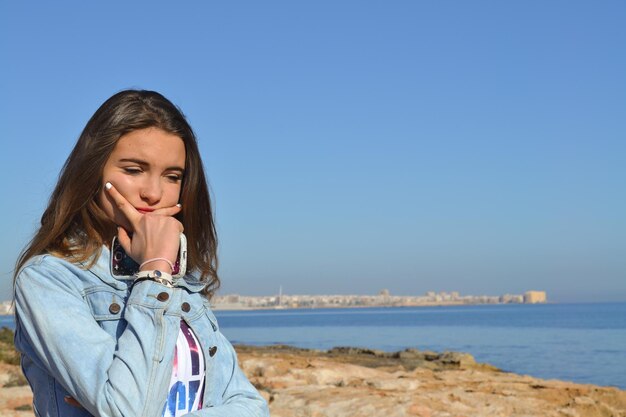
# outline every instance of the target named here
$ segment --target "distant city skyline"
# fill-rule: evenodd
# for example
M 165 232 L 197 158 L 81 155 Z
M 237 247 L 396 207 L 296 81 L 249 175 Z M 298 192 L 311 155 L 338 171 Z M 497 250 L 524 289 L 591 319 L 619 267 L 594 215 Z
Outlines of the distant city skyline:
M 0 299 L 10 299 L 12 271 L 16 257 L 35 231 L 59 171 L 87 120 L 104 100 L 119 90 L 132 87 L 158 90 L 182 108 L 196 132 L 213 195 L 219 240 L 221 294 L 269 295 L 282 286 L 286 294 L 375 294 L 384 287 L 394 294 L 418 295 L 430 290 L 476 294 L 520 294 L 530 288 L 546 290 L 553 302 L 626 302 L 626 68 L 626 3 L 573 1 L 505 3 L 495 1 L 455 2 L 268 2 L 258 3 L 187 2 L 182 4 L 57 2 L 37 5 L 8 1 L 0 4 L 0 52 L 4 63 L 0 83 L 0 136 L 3 142 L 0 217 Z
M 531 290 L 521 294 L 483 295 L 463 295 L 455 291 L 450 293 L 429 291 L 419 296 L 391 294 L 386 288 L 374 295 L 358 294 L 343 295 L 331 294 L 320 295 L 302 294 L 283 294 L 280 288 L 279 293 L 270 295 L 244 296 L 237 294 L 228 294 L 216 295 L 211 301 L 211 309 L 216 310 L 280 309 L 285 308 L 351 308 L 374 307 L 415 307 L 461 305 L 504 304 L 543 304 L 549 301 L 547 295 L 544 291 Z M 14 304 L 9 301 L 0 302 L 0 314 L 14 314 Z
M 282 294 L 281 290 L 278 295 L 266 296 L 241 296 L 237 294 L 227 294 L 215 297 L 211 303 L 213 309 L 264 309 L 301 308 L 346 308 L 379 307 L 404 307 L 458 305 L 498 304 L 542 304 L 548 301 L 546 293 L 542 291 L 531 290 L 521 294 L 505 294 L 497 296 L 485 295 L 462 295 L 457 292 L 438 292 L 430 291 L 420 296 L 392 295 L 386 288 L 375 295 L 352 294 L 348 295 L 336 295 Z

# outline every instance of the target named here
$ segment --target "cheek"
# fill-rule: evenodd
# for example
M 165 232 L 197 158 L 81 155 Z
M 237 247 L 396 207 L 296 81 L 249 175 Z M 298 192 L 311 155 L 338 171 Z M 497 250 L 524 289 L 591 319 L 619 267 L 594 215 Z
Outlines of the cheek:
M 106 191 L 104 187 L 106 182 L 110 182 L 115 185 L 116 189 L 128 200 L 131 201 L 130 197 L 132 193 L 133 186 L 128 177 L 123 175 L 105 175 L 102 185 L 102 188 L 98 197 L 98 203 L 100 207 L 114 223 L 121 225 L 125 225 L 126 219 L 115 206 L 115 204 Z
M 137 202 L 135 201 L 139 195 L 138 187 L 135 183 L 136 181 L 133 177 L 119 173 L 118 174 L 108 175 L 110 176 L 104 180 L 109 181 L 114 185 L 118 192 L 128 200 L 131 204 Z
M 180 185 L 173 185 L 164 190 L 164 194 L 162 200 L 163 206 L 166 207 L 173 206 L 179 203 L 180 195 L 182 189 Z
M 113 209 L 113 205 L 111 201 L 109 200 L 107 196 L 103 185 L 98 197 L 98 204 L 101 209 L 105 212 L 110 219 L 112 219 L 114 214 Z

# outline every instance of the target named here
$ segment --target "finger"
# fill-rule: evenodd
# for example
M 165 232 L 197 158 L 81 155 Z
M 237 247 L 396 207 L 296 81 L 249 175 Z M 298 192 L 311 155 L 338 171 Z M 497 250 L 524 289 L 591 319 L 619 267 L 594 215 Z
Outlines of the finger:
M 123 195 L 119 193 L 115 187 L 109 182 L 105 183 L 105 188 L 108 192 L 108 194 L 112 199 L 116 206 L 122 213 L 127 219 L 133 228 L 137 225 L 142 216 L 126 199 Z
M 179 203 L 176 206 L 168 207 L 157 209 L 152 212 L 152 214 L 162 215 L 169 216 L 173 216 L 179 213 L 182 209 Z
M 117 227 L 118 233 L 118 241 L 124 250 L 127 254 L 130 253 L 131 247 L 131 239 L 127 231 L 122 227 Z

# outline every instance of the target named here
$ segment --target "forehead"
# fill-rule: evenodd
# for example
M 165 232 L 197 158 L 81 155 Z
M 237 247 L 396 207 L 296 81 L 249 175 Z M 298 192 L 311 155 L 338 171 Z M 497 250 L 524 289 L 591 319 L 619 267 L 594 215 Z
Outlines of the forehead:
M 157 128 L 147 128 L 145 129 L 135 130 L 120 137 L 109 159 L 116 161 L 122 159 L 140 159 L 152 165 L 159 166 L 175 166 L 184 167 L 185 161 L 185 148 L 183 140 L 179 137 L 175 135 Z

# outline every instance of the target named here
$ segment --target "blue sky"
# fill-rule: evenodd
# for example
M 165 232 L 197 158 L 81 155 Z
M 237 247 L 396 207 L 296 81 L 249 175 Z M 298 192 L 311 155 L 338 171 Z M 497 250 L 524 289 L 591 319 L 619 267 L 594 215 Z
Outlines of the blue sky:
M 2 58 L 0 116 L 2 179 L 1 184 L 0 299 L 9 298 L 14 260 L 34 231 L 61 166 L 89 117 L 105 99 L 119 90 L 132 87 L 158 90 L 181 107 L 196 131 L 214 196 L 220 245 L 222 293 L 274 294 L 281 284 L 285 293 L 375 293 L 386 287 L 393 294 L 421 294 L 427 291 L 459 291 L 465 294 L 520 293 L 530 289 L 546 290 L 553 301 L 626 301 L 626 25 L 626 4 L 621 1 L 540 1 L 518 2 L 480 1 L 319 1 L 311 2 L 79 2 L 3 2 L 0 6 L 0 53 Z

